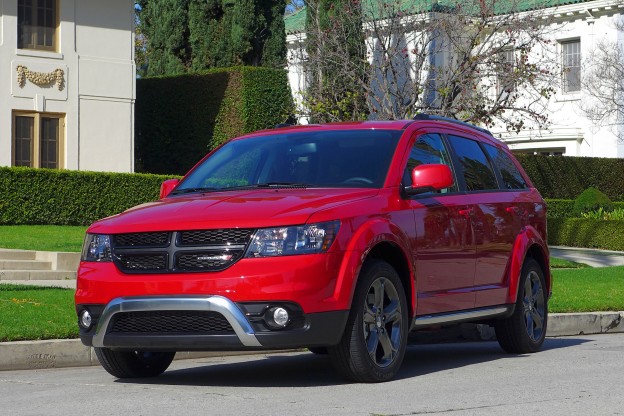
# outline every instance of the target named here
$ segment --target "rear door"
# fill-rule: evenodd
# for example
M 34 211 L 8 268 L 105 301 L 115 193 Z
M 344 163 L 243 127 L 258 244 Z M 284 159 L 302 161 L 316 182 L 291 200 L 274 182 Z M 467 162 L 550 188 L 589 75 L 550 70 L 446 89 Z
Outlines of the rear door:
M 530 220 L 534 212 L 534 199 L 530 192 L 529 186 L 508 153 L 501 148 L 488 144 L 482 143 L 482 147 L 489 158 L 496 173 L 500 188 L 499 192 L 482 194 L 475 196 L 476 214 L 475 222 L 481 230 L 475 233 L 477 248 L 477 261 L 475 277 L 475 286 L 480 289 L 477 293 L 476 300 L 476 306 L 486 306 L 499 305 L 505 303 L 509 282 L 509 267 L 514 243 L 521 230 Z
M 470 208 L 471 222 L 473 227 L 476 252 L 475 277 L 473 290 L 475 294 L 475 307 L 491 306 L 504 303 L 508 284 L 506 270 L 509 264 L 513 244 L 525 220 L 523 216 L 527 211 L 526 183 L 509 157 L 502 149 L 465 137 L 449 135 L 448 138 L 457 155 L 463 168 L 466 185 L 472 204 Z

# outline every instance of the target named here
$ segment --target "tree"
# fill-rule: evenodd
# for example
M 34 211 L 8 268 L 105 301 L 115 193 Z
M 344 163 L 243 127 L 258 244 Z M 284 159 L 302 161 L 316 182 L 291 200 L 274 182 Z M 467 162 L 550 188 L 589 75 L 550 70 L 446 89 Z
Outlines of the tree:
M 147 69 L 147 55 L 146 51 L 147 47 L 147 40 L 145 36 L 142 32 L 142 27 L 138 18 L 139 9 L 135 6 L 135 58 L 136 70 L 139 77 L 145 76 Z
M 365 118 L 367 113 L 365 91 L 362 86 L 367 80 L 366 46 L 362 29 L 362 15 L 359 1 L 349 0 L 319 0 L 307 2 L 306 19 L 307 34 L 306 53 L 308 63 L 307 72 L 309 85 L 304 97 L 307 107 L 311 110 L 312 121 L 319 122 L 337 121 L 346 119 L 356 120 Z M 349 63 L 348 71 L 343 71 L 345 62 Z
M 143 0 L 138 2 L 140 7 L 139 17 L 141 33 L 146 37 L 147 75 L 179 74 L 185 72 L 189 65 L 190 57 L 190 50 L 188 42 L 188 6 L 189 0 Z
M 137 31 L 145 41 L 144 48 L 147 64 L 146 75 L 167 75 L 237 65 L 280 67 L 285 65 L 286 48 L 283 15 L 287 1 L 250 0 L 141 0 L 137 2 L 138 24 Z
M 589 57 L 584 61 L 582 84 L 585 93 L 589 96 L 589 100 L 582 100 L 581 109 L 592 122 L 599 126 L 609 126 L 620 141 L 624 141 L 624 42 L 611 42 L 603 39 L 598 42 Z M 624 38 L 624 23 L 620 22 L 615 24 L 621 38 Z
M 528 3 L 517 0 L 451 0 L 443 2 L 408 2 L 397 0 L 342 0 L 339 20 L 331 20 L 331 30 L 322 24 L 308 21 L 306 29 L 307 52 L 297 57 L 307 81 L 314 83 L 320 68 L 331 68 L 333 78 L 351 83 L 354 93 L 365 97 L 366 111 L 371 119 L 407 119 L 420 112 L 439 114 L 489 126 L 503 123 L 508 129 L 518 131 L 525 127 L 525 120 L 530 119 L 540 127 L 547 123 L 546 105 L 558 82 L 558 69 L 552 50 L 550 21 L 541 7 L 530 11 L 521 8 Z M 340 95 L 329 90 L 320 99 L 312 93 L 304 98 L 304 112 L 315 118 L 332 118 L 332 114 L 314 114 L 340 105 Z M 354 31 L 358 31 L 363 41 L 356 54 L 349 51 L 355 37 Z M 321 7 L 325 0 L 309 0 L 306 6 L 312 9 Z

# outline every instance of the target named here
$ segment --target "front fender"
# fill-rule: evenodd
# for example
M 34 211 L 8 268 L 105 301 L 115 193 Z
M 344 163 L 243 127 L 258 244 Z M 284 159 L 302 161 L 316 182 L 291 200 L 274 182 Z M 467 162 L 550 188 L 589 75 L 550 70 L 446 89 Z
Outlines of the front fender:
M 400 227 L 385 219 L 374 219 L 363 224 L 354 232 L 347 246 L 331 301 L 349 309 L 353 298 L 358 276 L 365 261 L 373 249 L 381 244 L 389 244 L 400 250 L 409 271 L 409 283 L 406 295 L 411 306 L 410 310 L 414 311 L 416 299 L 415 293 L 414 270 L 413 262 L 408 259 L 411 259 L 409 238 Z
M 538 262 L 543 265 L 543 270 L 547 288 L 547 292 L 550 296 L 552 287 L 551 280 L 549 262 L 549 251 L 546 243 L 542 238 L 540 233 L 533 227 L 527 225 L 516 238 L 513 246 L 508 269 L 508 276 L 509 282 L 506 303 L 515 303 L 517 298 L 522 267 L 525 259 L 528 255 L 535 257 Z

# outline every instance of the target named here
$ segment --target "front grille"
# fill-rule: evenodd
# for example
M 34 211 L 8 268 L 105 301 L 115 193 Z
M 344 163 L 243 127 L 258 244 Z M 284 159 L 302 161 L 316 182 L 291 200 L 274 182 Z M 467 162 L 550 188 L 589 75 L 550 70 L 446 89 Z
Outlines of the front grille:
M 249 229 L 214 229 L 212 230 L 192 230 L 186 231 L 131 233 L 114 235 L 112 239 L 112 251 L 115 264 L 123 273 L 162 273 L 222 271 L 242 258 L 255 230 Z
M 206 334 L 230 334 L 235 332 L 224 316 L 217 312 L 185 311 L 159 311 L 157 312 L 129 312 L 116 314 L 108 330 L 109 333 L 157 333 L 162 334 L 173 333 L 177 334 L 181 333 Z
M 123 270 L 130 271 L 163 271 L 167 269 L 167 253 L 155 254 L 151 255 L 139 254 L 125 254 L 117 255 L 116 259 Z
M 223 242 L 227 242 L 231 244 L 247 244 L 253 231 L 248 229 L 219 229 L 215 230 L 206 230 L 186 231 L 180 232 L 179 246 L 191 246 L 212 245 L 223 244 Z
M 114 235 L 113 242 L 116 247 L 132 247 L 141 246 L 145 247 L 150 246 L 162 246 L 168 244 L 169 232 L 152 232 L 150 233 L 134 233 Z

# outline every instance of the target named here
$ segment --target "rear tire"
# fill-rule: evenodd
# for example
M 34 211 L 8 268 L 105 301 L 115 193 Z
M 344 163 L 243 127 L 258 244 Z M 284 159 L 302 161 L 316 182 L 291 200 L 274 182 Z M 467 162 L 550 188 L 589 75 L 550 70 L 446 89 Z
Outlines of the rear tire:
M 547 328 L 548 314 L 548 302 L 544 274 L 538 262 L 531 258 L 527 258 L 522 268 L 518 291 L 517 299 L 514 312 L 512 316 L 497 323 L 495 329 L 498 342 L 505 351 L 517 354 L 538 352 L 544 341 Z
M 351 310 L 340 344 L 328 348 L 332 362 L 337 369 L 349 379 L 360 382 L 383 382 L 392 379 L 400 369 L 406 349 L 408 330 L 408 309 L 405 293 L 397 272 L 388 263 L 378 260 L 371 260 L 364 263 L 354 295 Z
M 135 378 L 154 377 L 163 373 L 170 365 L 175 355 L 175 352 L 158 352 L 136 351 L 116 351 L 106 348 L 95 348 L 96 355 L 100 363 L 105 370 L 112 375 L 118 378 Z

